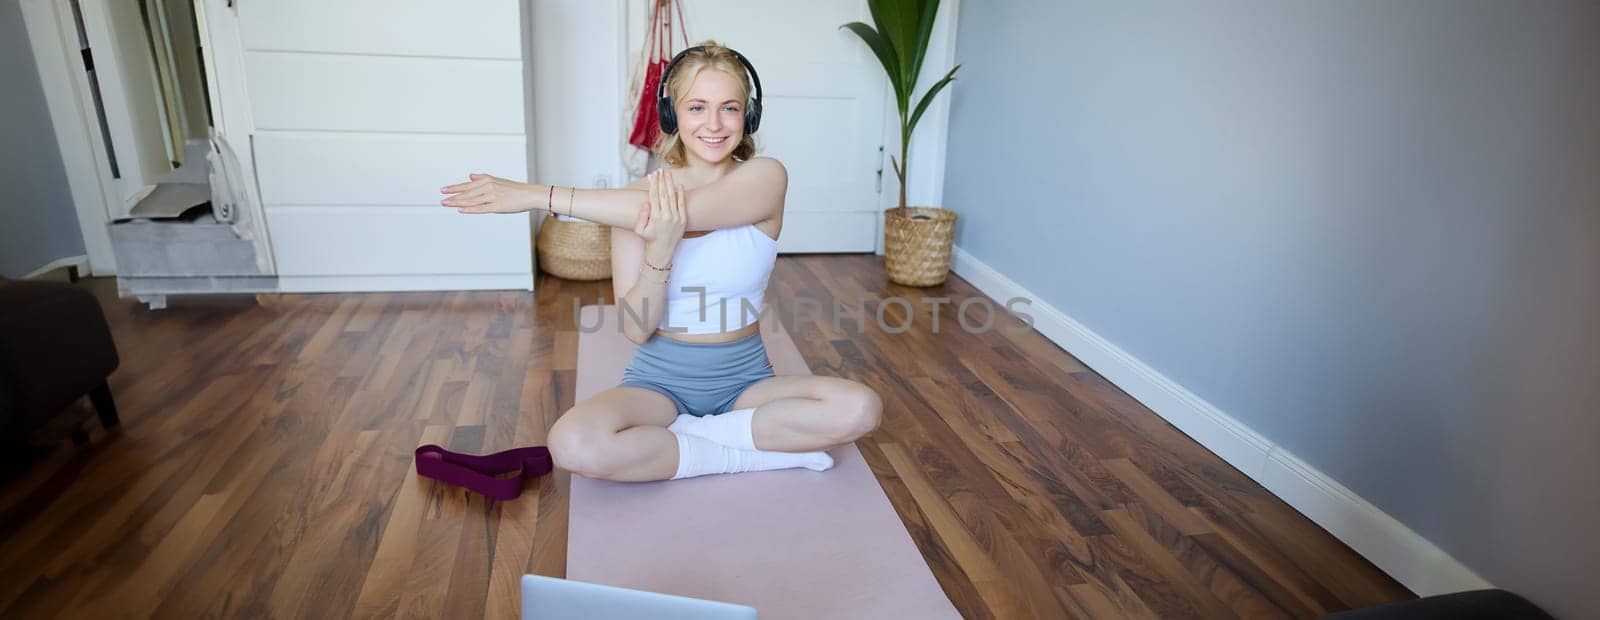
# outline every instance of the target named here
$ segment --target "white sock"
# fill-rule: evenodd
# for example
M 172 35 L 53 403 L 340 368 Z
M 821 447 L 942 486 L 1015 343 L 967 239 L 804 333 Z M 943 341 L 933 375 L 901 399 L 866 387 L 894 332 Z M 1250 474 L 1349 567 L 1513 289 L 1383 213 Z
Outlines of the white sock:
M 688 478 L 702 475 L 783 469 L 802 467 L 816 471 L 823 471 L 832 467 L 835 461 L 825 452 L 792 453 L 769 451 L 749 451 L 735 449 L 695 436 L 677 432 L 673 432 L 678 444 L 678 468 L 672 479 Z
M 689 434 L 740 450 L 758 450 L 754 443 L 752 425 L 755 408 L 746 408 L 715 415 L 697 416 L 680 413 L 668 429 L 677 432 Z

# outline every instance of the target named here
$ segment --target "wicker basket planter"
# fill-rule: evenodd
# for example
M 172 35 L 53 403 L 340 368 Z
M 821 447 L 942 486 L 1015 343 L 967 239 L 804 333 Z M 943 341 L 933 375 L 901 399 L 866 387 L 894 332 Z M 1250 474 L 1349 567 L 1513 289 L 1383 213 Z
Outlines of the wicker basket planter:
M 565 279 L 586 281 L 611 278 L 610 240 L 611 226 L 585 221 L 565 221 L 552 214 L 546 214 L 538 233 L 536 241 L 536 251 L 540 269 L 551 275 Z
M 907 206 L 903 216 L 899 208 L 885 209 L 885 268 L 890 281 L 901 285 L 919 287 L 934 286 L 944 282 L 949 272 L 957 214 L 953 211 L 935 207 L 917 207 Z

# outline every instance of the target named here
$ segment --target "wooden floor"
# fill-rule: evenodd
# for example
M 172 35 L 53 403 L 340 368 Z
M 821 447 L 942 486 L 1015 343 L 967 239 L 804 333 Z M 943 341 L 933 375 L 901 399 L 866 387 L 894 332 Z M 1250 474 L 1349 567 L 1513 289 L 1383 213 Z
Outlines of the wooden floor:
M 557 471 L 503 504 L 415 477 L 411 451 L 427 442 L 475 453 L 543 443 L 550 424 L 572 404 L 576 345 L 572 300 L 610 301 L 610 281 L 579 283 L 541 277 L 536 291 L 310 295 L 177 299 L 161 312 L 116 297 L 112 280 L 86 280 L 107 309 L 123 362 L 111 381 L 124 426 L 81 449 L 64 446 L 0 489 L 0 617 L 344 617 L 349 616 L 516 617 L 520 574 L 564 575 L 569 474 Z M 966 333 L 954 321 L 955 304 L 982 295 L 955 276 L 938 288 L 903 288 L 886 282 L 879 257 L 867 254 L 780 257 L 772 283 L 775 308 L 815 374 L 850 377 L 880 390 L 887 414 L 880 430 L 857 442 L 951 601 L 967 618 L 1158 617 L 1313 617 L 1328 611 L 1414 597 L 1354 552 L 1033 331 L 1010 335 L 1006 315 L 986 334 Z M 792 323 L 790 300 L 802 295 L 822 301 L 868 299 L 865 329 L 852 320 Z M 909 331 L 892 335 L 876 328 L 876 299 L 905 298 L 916 308 Z M 948 297 L 936 335 L 926 297 Z M 902 307 L 889 305 L 884 319 L 896 327 L 906 319 Z

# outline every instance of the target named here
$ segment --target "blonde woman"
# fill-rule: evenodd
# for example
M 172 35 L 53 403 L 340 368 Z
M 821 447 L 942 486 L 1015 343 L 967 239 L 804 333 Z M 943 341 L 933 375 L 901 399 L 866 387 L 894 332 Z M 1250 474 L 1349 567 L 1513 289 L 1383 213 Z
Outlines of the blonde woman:
M 520 183 L 481 174 L 442 190 L 451 196 L 441 203 L 464 213 L 501 213 L 546 210 L 612 226 L 612 282 L 625 335 L 638 346 L 620 384 L 574 405 L 551 427 L 547 444 L 557 466 L 587 477 L 620 481 L 651 481 L 723 473 L 803 467 L 821 472 L 834 465 L 827 449 L 852 442 L 880 425 L 882 406 L 878 394 L 863 384 L 842 378 L 807 375 L 775 376 L 759 332 L 760 311 L 775 260 L 783 219 L 788 172 L 776 159 L 755 156 L 754 134 L 760 123 L 760 82 L 752 65 L 735 51 L 709 41 L 681 52 L 669 65 L 658 96 L 663 133 L 654 150 L 666 166 L 620 190 L 591 190 Z

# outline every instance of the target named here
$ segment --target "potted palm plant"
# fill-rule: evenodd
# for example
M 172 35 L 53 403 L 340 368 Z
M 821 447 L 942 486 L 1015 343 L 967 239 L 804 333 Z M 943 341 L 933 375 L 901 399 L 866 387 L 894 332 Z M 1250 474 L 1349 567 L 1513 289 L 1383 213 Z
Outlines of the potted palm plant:
M 900 157 L 889 156 L 900 187 L 898 206 L 885 210 L 885 267 L 890 280 L 905 286 L 931 286 L 943 283 L 948 273 L 956 219 L 955 212 L 934 206 L 908 206 L 906 198 L 909 144 L 916 125 L 935 96 L 953 80 L 959 65 L 930 87 L 915 106 L 911 106 L 912 94 L 921 70 L 939 4 L 939 0 L 867 0 L 874 26 L 854 21 L 840 26 L 850 30 L 863 40 L 881 63 L 892 86 L 900 119 Z

